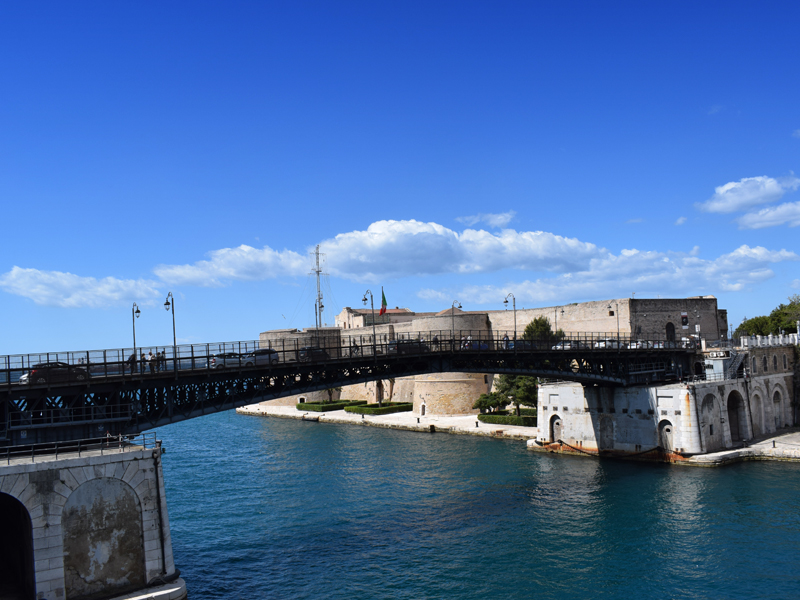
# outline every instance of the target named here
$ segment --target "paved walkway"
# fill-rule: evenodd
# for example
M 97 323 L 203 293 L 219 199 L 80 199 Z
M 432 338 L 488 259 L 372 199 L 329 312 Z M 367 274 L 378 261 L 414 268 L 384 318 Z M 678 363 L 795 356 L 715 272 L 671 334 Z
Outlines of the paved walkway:
M 523 440 L 535 438 L 539 428 L 490 424 L 479 422 L 475 415 L 419 417 L 411 412 L 397 413 L 386 415 L 362 415 L 349 413 L 342 410 L 323 412 L 308 411 L 303 413 L 292 406 L 271 406 L 256 404 L 237 409 L 236 413 L 254 416 L 264 416 L 310 420 L 328 423 L 356 424 L 368 426 L 423 432 L 439 432 L 458 434 L 487 436 Z
M 749 460 L 767 460 L 800 461 L 800 429 L 792 428 L 776 435 L 756 442 L 750 442 L 748 446 L 743 448 L 728 450 L 692 457 L 683 464 L 698 466 L 716 466 Z

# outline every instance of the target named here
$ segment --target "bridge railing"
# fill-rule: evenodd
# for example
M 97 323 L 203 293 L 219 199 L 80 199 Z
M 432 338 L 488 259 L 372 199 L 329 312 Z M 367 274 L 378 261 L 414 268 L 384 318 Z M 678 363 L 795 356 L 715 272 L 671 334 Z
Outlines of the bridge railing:
M 345 330 L 334 336 L 328 335 L 183 345 L 53 352 L 0 356 L 0 386 L 49 386 L 55 384 L 81 384 L 92 380 L 115 379 L 138 379 L 157 376 L 190 374 L 196 372 L 233 369 L 268 368 L 288 363 L 316 362 L 376 358 L 380 356 L 426 354 L 432 352 L 466 352 L 473 353 L 494 352 L 573 351 L 612 352 L 672 349 L 695 349 L 699 344 L 699 339 L 693 337 L 675 341 L 655 338 L 643 339 L 607 332 L 552 334 L 535 339 L 522 339 L 512 331 L 444 330 L 413 332 L 398 332 L 393 336 L 381 334 L 374 340 L 368 328 L 356 333 Z M 44 410 L 37 416 L 45 421 L 56 417 Z
M 80 457 L 87 454 L 107 454 L 140 449 L 155 449 L 160 443 L 156 437 L 156 431 L 141 433 L 137 435 L 107 435 L 94 438 L 14 446 L 10 446 L 0 449 L 0 460 L 4 460 L 7 465 L 14 461 L 23 459 L 27 462 L 50 460 L 72 456 Z

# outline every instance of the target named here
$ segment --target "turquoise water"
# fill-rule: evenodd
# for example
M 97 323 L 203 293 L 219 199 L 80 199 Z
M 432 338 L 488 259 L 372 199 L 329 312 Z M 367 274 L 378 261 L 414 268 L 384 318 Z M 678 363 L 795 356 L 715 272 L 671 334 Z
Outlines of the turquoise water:
M 588 598 L 800 598 L 800 464 L 748 463 L 717 469 L 699 469 L 530 453 L 522 442 L 243 416 L 227 412 L 159 429 L 165 445 L 164 466 L 175 560 L 188 584 L 190 599 L 331 598 L 518 598 L 555 599 Z

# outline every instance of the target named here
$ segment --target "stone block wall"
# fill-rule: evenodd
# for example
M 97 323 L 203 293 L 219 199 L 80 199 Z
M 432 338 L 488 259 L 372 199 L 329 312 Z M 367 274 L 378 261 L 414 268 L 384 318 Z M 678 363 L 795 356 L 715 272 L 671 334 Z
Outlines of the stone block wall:
M 19 503 L 30 518 L 36 598 L 53 600 L 112 596 L 141 588 L 162 577 L 174 576 L 175 570 L 160 459 L 160 449 L 105 453 L 101 456 L 87 456 L 0 466 L 0 494 L 6 503 Z

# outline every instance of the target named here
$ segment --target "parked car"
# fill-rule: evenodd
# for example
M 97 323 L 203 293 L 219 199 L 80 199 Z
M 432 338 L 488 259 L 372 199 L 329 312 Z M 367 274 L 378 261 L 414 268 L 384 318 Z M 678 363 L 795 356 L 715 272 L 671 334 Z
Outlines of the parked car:
M 653 349 L 653 343 L 649 341 L 641 340 L 632 341 L 629 346 L 630 349 Z
M 565 340 L 558 343 L 550 348 L 553 350 L 574 350 L 583 348 L 584 344 L 580 342 L 572 340 Z
M 517 340 L 513 341 L 508 341 L 508 349 L 523 350 L 537 349 L 538 347 L 536 341 L 526 340 Z
M 321 360 L 325 360 L 331 358 L 325 349 L 316 347 L 307 346 L 299 349 L 297 353 L 298 357 L 298 361 L 304 362 Z
M 279 354 L 277 350 L 264 348 L 266 349 L 259 349 L 246 355 L 243 359 L 244 366 L 248 367 L 253 366 L 272 365 L 279 362 Z
M 209 359 L 208 364 L 209 368 L 213 369 L 238 368 L 244 364 L 241 354 L 230 352 L 228 353 L 224 353 L 212 355 Z
M 594 341 L 594 349 L 618 349 L 621 347 L 619 342 L 617 339 L 609 338 Z
M 19 384 L 41 384 L 55 382 L 76 382 L 88 380 L 90 376 L 86 368 L 79 366 L 70 365 L 66 363 L 54 361 L 55 362 L 41 363 L 33 365 L 30 370 L 22 375 L 19 380 Z
M 387 353 L 394 354 L 416 354 L 430 351 L 430 349 L 425 342 L 418 340 L 392 340 L 388 342 L 387 349 Z

